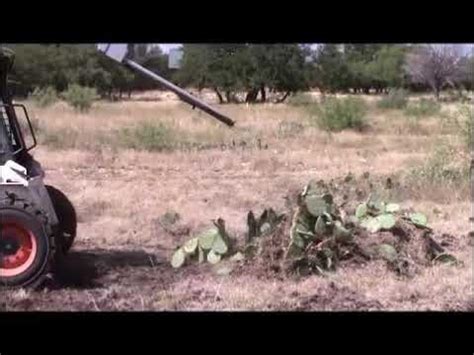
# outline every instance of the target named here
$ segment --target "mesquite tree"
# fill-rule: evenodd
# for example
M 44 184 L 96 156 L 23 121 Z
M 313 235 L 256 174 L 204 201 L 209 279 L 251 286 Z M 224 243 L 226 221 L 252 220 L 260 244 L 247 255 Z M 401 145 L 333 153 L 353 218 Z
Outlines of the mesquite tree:
M 441 90 L 447 86 L 455 87 L 462 78 L 462 62 L 464 57 L 459 46 L 453 45 L 426 45 L 415 48 L 412 52 L 408 54 L 406 61 L 406 70 L 412 82 L 427 85 L 432 89 L 437 99 L 439 99 Z

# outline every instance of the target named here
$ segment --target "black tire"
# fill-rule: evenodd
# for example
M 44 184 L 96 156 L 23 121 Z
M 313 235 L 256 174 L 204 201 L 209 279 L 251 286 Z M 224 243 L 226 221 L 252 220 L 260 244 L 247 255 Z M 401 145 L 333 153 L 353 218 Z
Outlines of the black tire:
M 59 225 L 54 232 L 57 242 L 58 248 L 65 254 L 72 248 L 77 234 L 77 215 L 74 207 L 66 195 L 56 188 L 46 184 L 46 188 L 53 204 L 57 216 L 59 221 Z
M 54 242 L 51 228 L 48 222 L 47 216 L 30 201 L 13 197 L 8 197 L 0 199 L 0 242 L 2 241 L 6 244 L 8 237 L 7 232 L 3 233 L 5 229 L 4 227 L 12 224 L 20 226 L 25 231 L 27 231 L 36 244 L 36 248 L 31 253 L 32 261 L 25 270 L 13 275 L 7 275 L 7 268 L 1 269 L 6 259 L 6 247 L 0 243 L 0 285 L 8 287 L 29 287 L 36 288 L 42 284 L 51 270 L 54 252 Z

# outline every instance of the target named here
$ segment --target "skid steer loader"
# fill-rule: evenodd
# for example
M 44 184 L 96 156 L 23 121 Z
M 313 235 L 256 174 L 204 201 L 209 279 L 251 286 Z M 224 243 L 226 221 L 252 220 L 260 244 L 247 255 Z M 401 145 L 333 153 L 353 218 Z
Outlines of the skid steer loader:
M 77 218 L 73 205 L 61 191 L 44 183 L 45 174 L 41 166 L 29 153 L 36 145 L 36 138 L 26 108 L 22 105 L 13 103 L 8 87 L 8 74 L 13 65 L 14 53 L 7 49 L 0 47 L 0 287 L 38 287 L 50 276 L 54 276 L 55 269 L 62 267 L 60 262 L 73 245 L 77 230 Z M 96 46 L 98 50 L 110 58 L 155 80 L 178 95 L 185 102 L 204 111 L 229 126 L 235 124 L 232 120 L 190 94 L 132 60 L 133 56 L 133 45 L 121 44 L 103 44 Z

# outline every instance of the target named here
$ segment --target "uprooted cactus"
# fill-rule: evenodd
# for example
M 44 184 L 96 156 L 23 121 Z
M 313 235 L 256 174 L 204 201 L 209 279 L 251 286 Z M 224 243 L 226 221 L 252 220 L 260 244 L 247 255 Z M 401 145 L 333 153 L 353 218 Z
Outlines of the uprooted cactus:
M 249 211 L 247 218 L 247 223 L 248 231 L 246 239 L 246 243 L 243 249 L 244 255 L 245 255 L 251 258 L 260 255 L 265 246 L 261 244 L 267 237 L 272 235 L 280 224 L 285 218 L 286 214 L 278 214 L 271 208 L 269 209 L 265 209 L 257 219 L 253 211 Z
M 255 218 L 253 211 L 249 211 L 247 218 L 248 228 L 247 240 L 245 241 L 248 243 L 252 243 L 254 240 L 254 238 L 264 236 L 271 234 L 282 220 L 284 219 L 285 215 L 278 215 L 274 210 L 270 208 L 271 209 L 265 209 L 259 218 Z
M 419 258 L 431 263 L 440 262 L 457 264 L 456 258 L 446 252 L 434 238 L 426 216 L 420 213 L 404 210 L 398 204 L 385 202 L 371 197 L 358 205 L 350 213 L 342 208 L 344 202 L 338 207 L 332 194 L 339 191 L 321 181 L 311 181 L 298 196 L 296 209 L 290 223 L 285 214 L 278 214 L 272 209 L 266 209 L 258 218 L 251 210 L 247 216 L 248 231 L 243 248 L 238 251 L 233 241 L 226 232 L 223 219 L 218 219 L 213 228 L 189 240 L 174 253 L 171 263 L 176 269 L 191 260 L 216 264 L 233 254 L 217 273 L 226 274 L 232 270 L 234 261 L 256 261 L 263 264 L 279 262 L 278 269 L 304 274 L 315 273 L 320 274 L 336 270 L 341 261 L 360 257 L 364 260 L 381 259 L 386 261 L 389 267 L 401 275 L 409 275 L 414 258 L 411 254 L 414 249 L 419 250 L 415 243 L 421 243 L 424 254 Z
M 372 233 L 375 233 L 381 230 L 390 230 L 395 227 L 397 223 L 397 219 L 402 218 L 409 221 L 416 226 L 422 228 L 428 228 L 426 216 L 420 213 L 413 213 L 403 212 L 398 204 L 375 200 L 369 197 L 368 201 L 360 204 L 356 209 L 355 216 L 360 225 Z
M 300 272 L 307 273 L 316 272 L 320 273 L 324 270 L 334 270 L 341 255 L 345 253 L 339 246 L 349 245 L 352 244 L 353 236 L 351 232 L 345 225 L 340 213 L 334 203 L 333 197 L 330 193 L 329 189 L 321 182 L 311 181 L 304 189 L 298 198 L 298 206 L 296 211 L 293 216 L 290 234 L 290 242 L 285 256 L 287 268 Z
M 372 234 L 385 231 L 394 234 L 403 234 L 402 224 L 408 223 L 423 231 L 419 236 L 424 244 L 426 252 L 426 259 L 431 262 L 443 262 L 456 263 L 456 259 L 451 255 L 446 253 L 442 247 L 434 240 L 425 215 L 403 211 L 398 204 L 379 201 L 371 197 L 365 202 L 358 205 L 353 216 L 344 216 L 344 211 L 337 207 L 327 185 L 322 182 L 311 181 L 305 188 L 298 198 L 298 207 L 294 215 L 290 232 L 290 241 L 285 258 L 288 267 L 301 273 L 322 273 L 329 270 L 334 270 L 341 259 L 357 255 L 369 260 L 378 258 L 386 260 L 399 274 L 408 274 L 410 256 L 406 256 L 400 245 L 410 240 L 409 236 L 405 236 L 405 240 L 395 239 L 393 245 L 379 242 L 369 247 L 362 247 L 359 242 L 359 229 L 362 228 Z
M 173 253 L 171 260 L 171 265 L 175 268 L 179 268 L 185 264 L 189 260 L 193 260 L 199 263 L 206 261 L 211 264 L 216 264 L 225 256 L 229 254 L 233 246 L 233 241 L 227 233 L 225 227 L 225 221 L 220 218 L 216 221 L 213 221 L 214 227 L 213 227 L 199 235 L 188 240 Z

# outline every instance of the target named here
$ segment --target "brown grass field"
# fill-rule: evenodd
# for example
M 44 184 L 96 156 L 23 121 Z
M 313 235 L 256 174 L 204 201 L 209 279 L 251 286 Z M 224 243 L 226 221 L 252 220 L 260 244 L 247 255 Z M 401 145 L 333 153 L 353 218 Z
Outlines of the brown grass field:
M 405 116 L 402 110 L 383 110 L 376 107 L 374 97 L 367 98 L 369 127 L 362 132 L 348 130 L 330 135 L 317 128 L 304 106 L 281 105 L 224 105 L 219 108 L 237 121 L 236 128 L 229 129 L 168 96 L 157 101 L 132 100 L 114 103 L 99 102 L 86 114 L 78 114 L 61 101 L 48 108 L 39 108 L 32 102 L 27 103 L 42 143 L 33 153 L 47 171 L 46 182 L 63 190 L 76 206 L 80 221 L 77 241 L 59 276 L 60 286 L 39 291 L 1 291 L 0 304 L 6 311 L 27 310 L 97 311 L 158 310 L 355 310 L 473 310 L 473 247 L 470 222 L 469 179 L 467 173 L 455 181 L 423 177 L 412 172 L 421 167 L 436 169 L 447 166 L 467 172 L 468 155 L 461 137 L 453 126 L 446 124 L 446 116 L 457 111 L 458 104 L 444 104 L 439 114 L 414 120 Z M 242 239 L 246 229 L 246 214 L 251 209 L 258 212 L 267 207 L 284 210 L 286 196 L 292 191 L 300 189 L 312 178 L 329 179 L 344 176 L 350 172 L 356 175 L 368 172 L 373 176 L 394 176 L 406 186 L 396 202 L 426 213 L 434 230 L 456 236 L 448 250 L 464 263 L 460 266 L 439 265 L 424 269 L 413 279 L 404 279 L 387 270 L 384 264 L 375 262 L 356 268 L 342 268 L 327 277 L 313 276 L 302 279 L 284 278 L 262 278 L 250 273 L 218 277 L 208 266 L 171 269 L 169 255 L 186 237 L 207 227 L 212 219 L 223 217 L 231 234 Z M 144 122 L 156 125 L 161 121 L 167 128 L 170 146 L 162 151 L 147 151 L 119 144 L 124 128 L 131 128 Z M 174 236 L 160 228 L 158 218 L 170 209 L 176 211 L 182 216 L 183 234 Z M 438 147 L 450 147 L 449 155 L 436 159 Z

